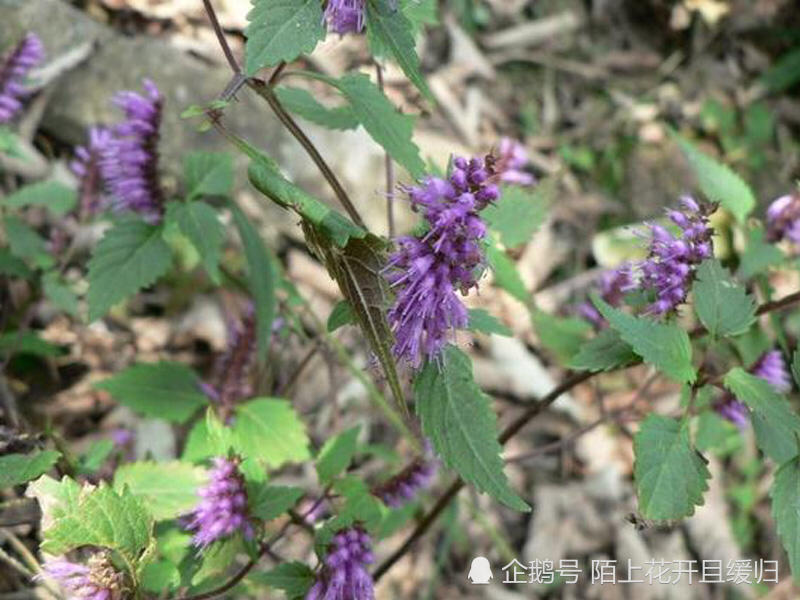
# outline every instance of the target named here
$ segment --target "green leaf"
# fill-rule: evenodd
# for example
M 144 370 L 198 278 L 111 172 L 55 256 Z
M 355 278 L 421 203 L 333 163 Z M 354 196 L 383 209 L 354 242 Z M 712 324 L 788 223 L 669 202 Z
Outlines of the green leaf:
M 15 134 L 6 126 L 0 126 L 0 154 L 5 154 L 12 157 L 22 158 L 25 156 L 19 151 L 20 143 L 20 138 Z
M 622 340 L 619 333 L 612 329 L 605 329 L 592 339 L 582 344 L 577 355 L 572 360 L 570 367 L 577 370 L 600 371 L 608 371 L 637 362 L 638 358 L 629 344 Z
M 800 579 L 800 457 L 796 456 L 781 466 L 776 473 L 770 492 L 772 503 L 772 513 L 777 529 L 778 534 L 786 551 L 795 580 Z
M 647 362 L 652 364 L 670 378 L 681 383 L 693 383 L 697 377 L 692 362 L 692 349 L 688 334 L 674 323 L 660 323 L 644 318 L 633 317 L 608 305 L 595 295 L 592 301 L 614 330 L 618 331 L 622 339 L 632 346 L 633 350 Z
M 422 74 L 418 57 L 416 53 L 413 25 L 404 12 L 397 9 L 396 4 L 393 8 L 390 0 L 366 0 L 367 32 L 373 54 L 380 55 L 383 48 L 388 49 L 409 80 L 429 99 L 433 101 L 433 96 Z
M 114 442 L 110 439 L 101 439 L 93 442 L 87 451 L 81 456 L 79 468 L 81 474 L 94 474 L 99 470 L 114 450 Z
M 134 573 L 140 558 L 154 542 L 153 533 L 153 521 L 141 499 L 135 497 L 127 490 L 118 494 L 103 481 L 98 488 L 90 491 L 82 490 L 75 507 L 64 514 L 50 527 L 44 533 L 43 551 L 53 554 L 63 554 L 75 548 L 88 545 L 104 547 L 116 550 L 124 559 L 130 571 Z
M 554 190 L 554 180 L 550 179 L 541 182 L 536 187 L 526 187 L 515 185 L 503 185 L 501 196 L 496 203 L 487 207 L 481 214 L 491 230 L 498 233 L 503 245 L 508 248 L 514 248 L 529 241 L 545 220 Z
M 263 460 L 270 468 L 277 468 L 288 462 L 299 462 L 310 458 L 309 442 L 304 426 L 295 413 L 290 403 L 284 400 L 268 398 L 258 398 L 236 407 L 233 429 L 233 443 L 236 450 L 245 456 Z
M 529 305 L 531 299 L 530 295 L 525 286 L 513 261 L 507 256 L 505 252 L 494 243 L 490 243 L 486 249 L 487 261 L 494 273 L 494 283 L 499 287 L 505 290 L 515 298 L 527 306 Z
M 335 305 L 328 318 L 326 328 L 329 333 L 332 333 L 344 325 L 356 323 L 356 318 L 351 306 L 346 300 L 342 300 Z
M 270 587 L 281 590 L 285 592 L 288 600 L 298 600 L 304 598 L 308 591 L 312 586 L 316 579 L 316 575 L 314 571 L 304 563 L 294 561 L 280 564 L 270 571 L 252 574 L 251 578 Z
M 301 488 L 284 486 L 264 485 L 257 485 L 248 487 L 248 497 L 251 515 L 266 522 L 277 518 L 296 505 L 305 492 Z
M 188 201 L 201 196 L 230 196 L 234 181 L 233 158 L 229 153 L 217 152 L 202 152 L 196 151 L 185 155 L 183 164 L 184 182 L 187 192 L 186 197 Z
M 259 360 L 263 361 L 266 357 L 269 347 L 272 325 L 276 310 L 275 282 L 276 278 L 275 269 L 271 255 L 265 246 L 261 238 L 244 213 L 235 203 L 230 203 L 232 214 L 241 239 L 248 265 L 248 278 L 255 307 L 258 351 Z
M 192 202 L 170 202 L 167 206 L 167 221 L 176 223 L 180 230 L 190 241 L 202 258 L 203 264 L 211 279 L 216 283 L 220 282 L 219 263 L 220 255 L 225 235 L 224 229 L 215 209 L 200 200 Z
M 339 89 L 347 99 L 355 115 L 373 139 L 389 153 L 391 157 L 406 169 L 415 180 L 425 175 L 425 165 L 419 154 L 419 148 L 411 141 L 415 120 L 413 116 L 400 113 L 377 86 L 366 75 L 350 73 L 339 79 L 325 79 Z
M 199 379 L 191 369 L 183 364 L 171 362 L 161 362 L 152 364 L 138 364 L 130 367 L 110 378 L 95 384 L 96 388 L 106 390 L 120 403 L 143 415 L 158 418 L 177 423 L 184 423 L 201 407 L 208 403 L 208 398 L 201 392 Z
M 171 263 L 171 250 L 162 237 L 162 229 L 132 218 L 120 221 L 106 233 L 95 249 L 90 260 L 88 277 L 89 281 L 88 301 L 89 305 L 89 322 L 94 321 L 106 313 L 110 308 L 143 288 L 152 284 L 168 271 Z
M 530 510 L 527 504 L 510 488 L 503 469 L 504 463 L 500 456 L 502 449 L 497 440 L 497 420 L 488 398 L 480 389 L 473 378 L 471 360 L 455 346 L 448 345 L 443 352 L 441 361 L 427 363 L 416 377 L 414 384 L 417 411 L 422 423 L 423 432 L 431 441 L 437 453 L 448 467 L 456 470 L 463 479 L 515 510 L 526 511 Z
M 469 309 L 468 313 L 469 315 L 468 328 L 472 331 L 488 334 L 495 334 L 509 337 L 513 336 L 513 332 L 495 317 L 483 309 Z
M 31 206 L 41 206 L 46 208 L 55 215 L 61 216 L 73 209 L 77 203 L 77 193 L 73 189 L 55 181 L 44 181 L 25 186 L 0 201 L 0 205 L 6 206 L 10 208 L 21 208 Z
M 738 427 L 710 409 L 701 413 L 697 419 L 697 428 L 695 438 L 696 447 L 701 451 L 710 451 L 719 456 L 726 456 L 741 447 L 743 438 Z
M 554 354 L 560 364 L 567 364 L 576 356 L 591 330 L 591 326 L 584 320 L 573 317 L 561 317 L 549 314 L 539 309 L 532 309 L 531 314 L 531 319 L 537 335 L 543 346 Z
M 745 289 L 732 280 L 728 271 L 721 266 L 718 260 L 712 259 L 703 262 L 698 268 L 695 282 L 693 286 L 694 306 L 700 320 L 712 337 L 736 335 L 746 332 L 755 319 L 756 304 L 753 298 L 747 294 Z
M 383 518 L 383 505 L 372 493 L 370 489 L 361 478 L 354 476 L 346 476 L 335 481 L 333 485 L 333 490 L 344 498 L 344 504 L 335 518 L 325 524 L 325 528 L 332 532 L 355 523 L 360 523 L 369 531 L 373 533 L 377 530 Z M 317 540 L 318 544 L 325 537 L 318 535 Z
M 0 335 L 0 354 L 6 354 L 10 351 L 19 354 L 30 354 L 35 356 L 46 357 L 58 356 L 64 354 L 65 350 L 58 346 L 42 339 L 34 331 L 25 331 L 21 333 L 18 331 L 10 331 Z
M 187 512 L 197 504 L 199 500 L 197 493 L 199 487 L 204 484 L 206 477 L 203 469 L 184 462 L 176 461 L 160 463 L 145 461 L 124 464 L 115 471 L 113 486 L 120 493 L 127 486 L 131 493 L 144 501 L 149 511 L 156 520 L 162 520 L 175 518 Z
M 7 240 L 12 254 L 18 258 L 31 261 L 36 267 L 46 269 L 52 267 L 55 263 L 53 257 L 49 254 L 45 240 L 32 228 L 16 215 L 7 215 L 4 219 L 4 227 Z
M 275 93 L 283 107 L 309 121 L 334 130 L 346 130 L 358 127 L 359 121 L 349 106 L 330 108 L 322 105 L 307 91 L 303 89 L 282 86 L 275 89 Z
M 43 451 L 30 454 L 7 454 L 0 457 L 0 489 L 18 485 L 39 477 L 50 469 L 58 460 L 60 453 L 56 451 Z
M 351 461 L 356 451 L 357 438 L 360 431 L 360 426 L 355 426 L 327 440 L 320 452 L 316 462 L 316 468 L 321 484 L 326 485 L 347 468 Z
M 747 280 L 758 274 L 765 272 L 768 267 L 780 264 L 784 258 L 783 252 L 777 247 L 764 241 L 765 233 L 762 227 L 754 227 L 748 231 L 748 240 L 745 249 L 740 258 L 739 268 L 737 274 L 742 279 Z
M 141 576 L 141 584 L 144 589 L 157 594 L 163 593 L 164 591 L 177 589 L 180 585 L 181 581 L 180 573 L 177 566 L 168 560 L 158 560 L 144 565 Z
M 650 414 L 642 423 L 640 429 L 634 437 L 634 476 L 640 511 L 644 518 L 659 520 L 679 519 L 693 514 L 696 505 L 703 505 L 703 494 L 708 488 L 707 481 L 711 476 L 702 457 L 690 444 L 688 421 L 680 422 L 665 416 Z
M 800 48 L 796 47 L 779 57 L 766 72 L 762 75 L 761 82 L 769 91 L 774 93 L 781 92 L 795 85 L 800 79 Z
M 800 349 L 796 349 L 793 356 L 791 367 L 792 374 L 795 382 L 798 387 L 800 387 Z
M 247 39 L 245 47 L 245 69 L 247 75 L 252 76 L 262 68 L 274 66 L 283 61 L 290 63 L 302 54 L 311 52 L 320 40 L 324 39 L 326 31 L 323 20 L 322 3 L 317 0 L 252 0 L 252 7 L 247 16 L 249 23 L 245 31 Z
M 746 404 L 752 412 L 751 419 L 759 448 L 766 454 L 778 463 L 782 463 L 797 455 L 797 436 L 800 432 L 800 418 L 792 410 L 786 399 L 776 391 L 768 382 L 738 367 L 729 371 L 724 378 L 724 384 L 738 399 Z
M 42 277 L 42 284 L 44 294 L 53 305 L 71 315 L 77 315 L 79 307 L 77 295 L 72 290 L 61 278 L 58 272 L 54 270 L 47 273 Z
M 13 255 L 9 248 L 0 248 L 0 275 L 5 275 L 16 278 L 23 279 L 30 279 L 33 275 L 33 271 L 26 265 L 24 261 Z
M 702 191 L 711 201 L 718 202 L 733 214 L 739 222 L 743 222 L 752 211 L 756 204 L 755 196 L 749 186 L 735 173 L 727 167 L 700 151 L 691 143 L 679 135 L 673 134 L 694 172 Z

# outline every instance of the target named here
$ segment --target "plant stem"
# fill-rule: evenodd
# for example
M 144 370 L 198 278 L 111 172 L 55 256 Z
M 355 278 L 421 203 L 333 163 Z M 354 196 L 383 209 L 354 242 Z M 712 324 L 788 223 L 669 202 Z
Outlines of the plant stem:
M 203 4 L 211 22 L 214 31 L 225 56 L 228 63 L 233 71 L 237 74 L 241 73 L 241 69 L 229 45 L 210 0 L 203 0 Z
M 386 203 L 388 235 L 390 239 L 395 238 L 394 201 L 395 181 L 394 168 L 394 164 L 389 152 L 385 150 L 386 196 Z M 384 92 L 384 86 L 383 73 L 380 64 L 376 62 L 376 73 L 378 85 L 381 91 Z

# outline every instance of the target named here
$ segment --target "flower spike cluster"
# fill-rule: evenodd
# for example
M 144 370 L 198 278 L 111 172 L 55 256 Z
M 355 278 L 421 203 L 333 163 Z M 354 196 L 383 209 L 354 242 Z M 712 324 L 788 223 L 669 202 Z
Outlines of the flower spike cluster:
M 330 30 L 341 35 L 352 33 L 360 33 L 364 27 L 365 18 L 366 0 L 328 0 L 327 6 L 323 17 L 327 20 Z
M 767 210 L 766 216 L 767 228 L 767 237 L 769 241 L 774 242 L 780 241 L 786 239 L 796 244 L 800 244 L 800 192 L 790 195 L 785 195 L 778 198 L 771 203 Z
M 238 468 L 238 461 L 216 456 L 213 461 L 215 467 L 211 470 L 209 483 L 198 492 L 202 500 L 186 518 L 186 527 L 194 532 L 193 543 L 200 548 L 205 548 L 217 540 L 228 537 L 240 531 L 248 538 L 252 537 L 253 529 L 248 512 L 248 499 L 244 479 Z
M 204 390 L 209 396 L 223 407 L 230 409 L 239 401 L 249 397 L 252 393 L 252 388 L 250 376 L 256 354 L 256 319 L 254 307 L 250 305 L 239 323 L 229 323 L 228 340 L 226 351 L 216 361 L 214 365 L 212 385 L 204 385 Z
M 43 572 L 40 578 L 49 577 L 56 581 L 69 595 L 68 597 L 83 600 L 114 600 L 121 598 L 124 585 L 124 576 L 115 569 L 107 553 L 101 552 L 90 557 L 86 565 L 71 562 L 63 559 L 51 560 L 43 563 Z
M 417 237 L 408 236 L 397 239 L 397 248 L 388 261 L 386 278 L 396 291 L 396 301 L 387 314 L 396 338 L 394 350 L 396 356 L 405 360 L 414 368 L 420 367 L 423 358 L 435 359 L 445 344 L 450 331 L 465 327 L 468 321 L 467 309 L 456 294 L 456 290 L 464 294 L 477 285 L 477 276 L 485 258 L 481 243 L 486 234 L 486 226 L 478 213 L 499 197 L 498 187 L 490 181 L 494 174 L 490 160 L 459 158 L 454 159 L 452 172 L 447 179 L 429 177 L 421 185 L 408 188 L 407 192 L 413 209 L 422 213 L 428 226 L 427 232 Z
M 529 161 L 528 153 L 524 146 L 518 141 L 507 137 L 501 139 L 499 146 L 499 156 L 496 162 L 495 168 L 500 177 L 500 180 L 507 183 L 525 186 L 533 185 L 536 181 L 535 177 L 530 173 L 524 170 Z
M 374 560 L 371 548 L 371 537 L 357 525 L 340 531 L 333 537 L 316 582 L 306 595 L 305 600 L 374 600 L 373 580 L 367 568 Z
M 94 214 L 101 210 L 105 204 L 104 185 L 101 169 L 103 158 L 108 149 L 112 139 L 111 133 L 108 129 L 100 127 L 91 127 L 88 132 L 89 138 L 86 146 L 80 146 L 75 149 L 75 158 L 70 164 L 70 169 L 79 179 L 79 188 L 80 214 L 84 218 Z
M 437 466 L 435 461 L 420 457 L 402 471 L 374 490 L 373 494 L 380 498 L 389 508 L 401 508 L 416 496 L 419 491 L 428 487 L 436 474 Z
M 132 91 L 118 92 L 113 101 L 125 113 L 125 120 L 112 128 L 112 138 L 105 147 L 101 168 L 103 176 L 113 196 L 112 205 L 115 210 L 136 212 L 150 223 L 160 222 L 164 209 L 164 195 L 160 185 L 158 162 L 159 130 L 162 118 L 163 98 L 154 83 L 149 80 L 143 80 L 146 96 Z
M 634 285 L 629 266 L 625 265 L 617 269 L 604 271 L 599 277 L 597 283 L 599 296 L 610 306 L 619 307 L 622 303 L 626 291 L 630 290 Z M 601 329 L 607 326 L 605 319 L 590 301 L 586 301 L 577 306 L 577 312 L 597 329 Z
M 32 33 L 28 33 L 9 53 L 0 64 L 0 124 L 10 122 L 22 107 L 22 101 L 26 94 L 24 83 L 25 78 L 31 69 L 41 62 L 44 57 L 44 48 L 39 37 Z

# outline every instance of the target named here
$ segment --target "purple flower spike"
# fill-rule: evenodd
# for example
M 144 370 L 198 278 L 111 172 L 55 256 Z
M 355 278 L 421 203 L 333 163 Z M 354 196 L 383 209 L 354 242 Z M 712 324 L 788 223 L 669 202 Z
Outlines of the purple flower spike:
M 752 374 L 761 378 L 768 382 L 777 392 L 784 394 L 789 392 L 792 387 L 792 382 L 781 353 L 777 350 L 771 350 L 763 354 L 749 370 Z
M 250 397 L 253 391 L 250 377 L 256 354 L 256 320 L 254 308 L 251 304 L 238 324 L 229 323 L 227 350 L 215 361 L 213 373 L 213 384 L 203 384 L 203 388 L 208 396 L 227 409 L 231 409 L 238 401 Z
M 107 553 L 99 553 L 90 557 L 86 565 L 74 563 L 61 559 L 47 561 L 43 565 L 43 573 L 36 578 L 52 578 L 69 594 L 69 598 L 84 600 L 112 600 L 120 597 L 124 586 L 124 576 L 115 569 Z
M 625 293 L 635 287 L 629 265 L 623 265 L 617 269 L 604 271 L 598 279 L 597 284 L 599 295 L 609 306 L 618 307 L 622 304 Z M 585 301 L 577 307 L 578 313 L 598 329 L 606 327 L 607 323 L 599 312 L 590 301 Z
M 714 409 L 720 416 L 729 421 L 741 429 L 747 426 L 749 419 L 749 411 L 746 405 L 733 396 L 733 394 L 726 392 L 718 401 L 714 403 Z
M 94 127 L 89 129 L 89 140 L 87 146 L 80 146 L 75 149 L 75 158 L 70 164 L 71 171 L 79 178 L 80 215 L 84 218 L 97 213 L 105 204 L 104 184 L 101 171 L 101 164 L 104 156 L 112 140 L 111 132 L 107 129 L 99 127 Z
M 316 582 L 306 595 L 305 600 L 374 600 L 373 580 L 366 567 L 374 561 L 370 536 L 358 526 L 341 530 L 333 537 Z
M 511 138 L 505 137 L 501 139 L 499 146 L 499 157 L 496 163 L 495 168 L 500 177 L 503 182 L 525 186 L 533 185 L 536 181 L 535 177 L 524 170 L 529 161 L 527 150 L 520 142 Z
M 330 30 L 341 35 L 352 33 L 359 33 L 364 29 L 365 15 L 365 0 L 328 0 L 324 16 L 328 23 Z
M 44 48 L 38 36 L 32 33 L 28 33 L 17 46 L 13 48 L 0 64 L 0 124 L 9 123 L 22 107 L 22 102 L 27 93 L 24 83 L 26 77 L 30 70 L 44 59 Z
M 202 500 L 186 518 L 186 525 L 189 530 L 194 532 L 193 544 L 200 548 L 205 548 L 217 540 L 229 537 L 240 531 L 248 538 L 252 537 L 253 531 L 248 512 L 248 500 L 244 480 L 239 470 L 237 461 L 221 457 L 213 458 L 214 467 L 211 472 L 209 483 L 198 492 Z
M 160 223 L 164 208 L 164 195 L 160 185 L 158 163 L 159 129 L 162 117 L 163 98 L 152 81 L 144 80 L 145 96 L 132 91 L 119 92 L 114 98 L 114 103 L 125 112 L 125 120 L 112 128 L 112 137 L 105 150 L 101 167 L 103 176 L 112 194 L 112 207 L 118 211 L 129 211 L 137 213 L 150 223 Z
M 430 229 L 421 237 L 403 237 L 397 240 L 397 248 L 388 261 L 385 277 L 396 290 L 395 303 L 388 313 L 388 318 L 396 337 L 394 353 L 415 368 L 419 367 L 423 358 L 435 359 L 447 341 L 449 332 L 466 326 L 468 321 L 467 309 L 456 294 L 456 290 L 464 294 L 477 285 L 477 277 L 484 262 L 484 255 L 481 243 L 486 234 L 486 226 L 477 213 L 499 197 L 498 187 L 489 181 L 495 176 L 490 160 L 455 158 L 449 179 L 429 177 L 420 185 L 406 189 L 413 209 L 422 213 Z
M 373 494 L 381 499 L 388 506 L 392 508 L 401 508 L 416 496 L 418 492 L 428 487 L 432 481 L 437 471 L 437 465 L 435 461 L 424 458 L 419 458 L 402 471 L 374 490 Z
M 771 203 L 767 210 L 767 237 L 769 241 L 775 242 L 786 239 L 796 244 L 800 244 L 800 192 L 793 195 L 785 195 L 778 198 Z

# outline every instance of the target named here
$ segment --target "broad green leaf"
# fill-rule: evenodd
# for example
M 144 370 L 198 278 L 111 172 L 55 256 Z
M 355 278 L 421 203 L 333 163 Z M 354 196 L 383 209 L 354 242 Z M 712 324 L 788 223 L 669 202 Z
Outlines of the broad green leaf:
M 271 521 L 282 515 L 297 504 L 304 492 L 301 488 L 275 485 L 253 485 L 248 488 L 248 497 L 250 514 L 255 517 L 264 521 Z
M 412 30 L 415 35 L 421 30 L 423 25 L 436 25 L 439 21 L 437 12 L 438 5 L 436 0 L 402 0 L 402 6 L 401 10 L 412 23 Z
M 58 356 L 64 354 L 65 350 L 61 347 L 42 339 L 33 331 L 10 331 L 0 335 L 0 354 L 6 355 L 10 352 L 21 354 L 29 354 L 37 356 L 46 357 Z
M 692 362 L 692 349 L 688 334 L 674 323 L 660 323 L 641 317 L 635 317 L 613 308 L 596 296 L 592 299 L 597 308 L 615 330 L 619 332 L 621 338 L 631 346 L 635 352 L 647 362 L 652 364 L 670 378 L 680 383 L 693 383 L 697 377 Z
M 304 427 L 288 401 L 270 398 L 258 398 L 236 407 L 233 425 L 233 443 L 236 450 L 244 456 L 262 460 L 271 468 L 277 468 L 288 462 L 299 462 L 310 458 L 309 441 Z
M 622 340 L 619 333 L 612 329 L 605 329 L 592 339 L 582 344 L 577 355 L 572 360 L 570 367 L 577 370 L 602 371 L 611 370 L 637 362 L 638 358 L 629 344 Z
M 143 288 L 152 284 L 168 271 L 171 263 L 171 250 L 162 237 L 162 228 L 132 218 L 120 221 L 106 233 L 93 252 L 89 265 L 89 289 L 88 293 L 89 311 L 89 322 L 94 321 L 105 314 L 110 308 Z
M 63 215 L 73 209 L 77 203 L 77 193 L 71 188 L 55 181 L 44 181 L 24 186 L 13 193 L 0 200 L 0 204 L 12 208 L 21 208 L 31 206 L 43 206 L 57 216 Z
M 322 3 L 317 0 L 252 0 L 252 7 L 247 16 L 249 23 L 245 31 L 247 39 L 245 47 L 245 66 L 246 74 L 251 76 L 264 67 L 274 66 L 283 61 L 289 63 L 302 54 L 311 52 L 319 41 L 324 39 L 326 31 L 323 20 Z
M 728 271 L 721 266 L 718 260 L 712 259 L 703 262 L 698 268 L 695 282 L 693 286 L 694 306 L 700 320 L 712 337 L 736 335 L 746 332 L 755 319 L 756 303 L 743 287 L 732 280 Z
M 796 580 L 800 579 L 800 457 L 796 456 L 782 465 L 776 473 L 770 492 L 772 503 L 772 514 L 780 537 L 787 554 L 793 575 Z
M 7 454 L 0 457 L 0 489 L 21 484 L 36 478 L 49 470 L 58 460 L 60 453 L 56 451 L 42 451 L 29 454 Z
M 183 168 L 187 200 L 191 200 L 201 196 L 227 196 L 231 193 L 234 178 L 233 159 L 229 153 L 215 152 L 203 152 L 195 151 L 184 156 Z
M 778 463 L 782 463 L 796 456 L 798 452 L 797 437 L 800 433 L 800 418 L 793 411 L 786 399 L 776 391 L 768 382 L 738 367 L 729 371 L 724 378 L 724 384 L 738 399 L 746 404 L 751 410 L 751 419 L 759 447 L 766 454 Z
M 738 277 L 747 280 L 758 274 L 765 272 L 768 267 L 778 265 L 784 260 L 783 252 L 777 247 L 764 241 L 765 233 L 763 228 L 755 227 L 748 231 L 747 236 L 748 240 L 744 251 L 741 255 L 739 267 L 737 273 Z
M 534 187 L 526 187 L 515 185 L 507 185 L 503 186 L 501 195 L 495 204 L 488 206 L 481 214 L 490 228 L 497 233 L 505 248 L 514 248 L 529 241 L 545 220 L 554 190 L 554 180 L 550 179 L 542 182 Z
M 157 520 L 172 519 L 186 513 L 200 501 L 197 491 L 206 481 L 204 470 L 191 464 L 178 461 L 159 463 L 147 461 L 124 464 L 117 469 L 114 475 L 113 487 L 119 493 L 127 487 L 130 492 L 144 501 L 151 515 Z
M 79 499 L 81 495 L 81 486 L 74 480 L 64 475 L 61 480 L 56 480 L 46 475 L 42 476 L 27 485 L 25 496 L 37 499 L 42 514 L 41 523 L 41 528 L 44 533 L 56 522 L 66 515 L 73 513 L 77 508 Z
M 687 140 L 676 134 L 675 138 L 681 148 L 694 172 L 702 191 L 711 201 L 718 202 L 733 214 L 739 222 L 743 222 L 752 211 L 756 204 L 755 196 L 749 186 L 736 173 L 699 150 Z
M 5 275 L 16 278 L 23 279 L 30 279 L 34 274 L 32 270 L 26 265 L 24 261 L 14 255 L 9 248 L 0 248 L 0 275 Z
M 81 457 L 79 467 L 80 474 L 94 474 L 100 469 L 114 450 L 114 441 L 110 439 L 101 439 L 95 441 Z
M 561 364 L 567 364 L 576 356 L 591 330 L 591 326 L 584 320 L 573 317 L 561 317 L 549 314 L 535 307 L 531 312 L 531 319 L 537 335 L 540 341 L 545 348 L 553 353 Z
M 309 121 L 334 130 L 346 130 L 358 127 L 359 121 L 349 106 L 344 106 L 329 108 L 318 102 L 309 92 L 304 89 L 281 86 L 275 89 L 275 93 L 282 105 L 288 110 Z
M 316 573 L 304 563 L 294 561 L 280 564 L 268 572 L 259 572 L 251 575 L 250 579 L 266 585 L 272 588 L 284 591 L 288 600 L 298 600 L 303 599 L 316 580 Z
M 528 306 L 531 300 L 531 296 L 525 286 L 513 261 L 507 256 L 505 252 L 494 243 L 490 243 L 486 249 L 487 261 L 494 274 L 494 283 L 498 286 L 506 291 L 519 301 Z
M 334 519 L 325 524 L 325 528 L 331 532 L 351 525 L 355 523 L 360 523 L 369 531 L 374 533 L 382 521 L 384 512 L 382 503 L 373 494 L 362 478 L 350 475 L 336 480 L 333 485 L 333 490 L 344 498 L 344 504 Z M 325 536 L 319 535 L 317 539 L 318 544 Z
M 448 467 L 454 469 L 466 481 L 515 510 L 527 511 L 531 508 L 511 489 L 503 469 L 502 449 L 497 440 L 497 420 L 488 398 L 480 389 L 473 378 L 471 360 L 455 346 L 449 345 L 444 350 L 440 361 L 427 363 L 414 380 L 414 389 L 417 411 L 422 423 L 423 432 L 431 441 L 437 453 Z
M 54 270 L 47 273 L 42 277 L 42 284 L 44 294 L 53 305 L 67 313 L 73 315 L 78 315 L 78 296 L 72 290 L 61 278 L 58 272 Z
M 161 559 L 156 561 L 149 562 L 143 567 L 140 580 L 141 585 L 146 590 L 158 594 L 171 590 L 177 589 L 181 583 L 180 573 L 177 566 L 170 561 Z
M 784 54 L 774 62 L 766 72 L 761 76 L 761 83 L 771 92 L 776 93 L 781 92 L 795 85 L 800 79 L 800 49 L 796 46 Z
M 328 332 L 332 332 L 347 324 L 352 324 L 356 323 L 356 318 L 351 306 L 346 300 L 342 300 L 335 305 L 328 318 L 326 328 Z
M 203 462 L 208 458 L 227 454 L 232 445 L 232 436 L 229 428 L 222 424 L 213 408 L 210 405 L 206 412 L 205 417 L 197 420 L 189 432 L 181 458 L 182 460 L 197 463 Z
M 800 388 L 800 348 L 794 351 L 791 367 L 792 374 L 796 385 Z
M 192 586 L 198 586 L 198 590 L 211 590 L 223 576 L 231 571 L 231 565 L 235 563 L 237 557 L 244 549 L 242 536 L 237 534 L 231 537 L 224 538 L 212 544 L 202 552 L 202 562 L 197 569 L 197 557 L 193 557 L 190 568 L 198 570 L 189 576 Z M 186 573 L 182 572 L 184 580 L 188 578 Z M 181 566 L 185 570 L 186 560 Z
M 21 158 L 24 156 L 19 150 L 20 144 L 20 138 L 7 127 L 5 126 L 0 126 L 0 154 L 5 154 L 12 157 Z
M 347 468 L 356 452 L 358 435 L 360 431 L 360 426 L 355 426 L 333 437 L 328 439 L 320 451 L 316 463 L 316 468 L 321 484 L 326 485 Z
M 513 332 L 496 318 L 484 309 L 469 309 L 468 314 L 469 314 L 468 329 L 472 331 L 488 334 L 495 334 L 509 337 L 513 336 Z
M 6 236 L 12 254 L 18 258 L 30 261 L 36 267 L 46 269 L 52 267 L 55 263 L 53 257 L 49 254 L 45 240 L 32 228 L 16 215 L 6 215 L 3 222 Z
M 198 409 L 208 403 L 208 398 L 201 392 L 199 379 L 191 369 L 183 364 L 171 362 L 160 362 L 152 364 L 138 364 L 130 367 L 110 378 L 97 383 L 95 387 L 108 391 L 118 402 L 145 416 L 158 418 L 177 423 L 182 423 L 189 419 Z
M 366 0 L 367 32 L 373 54 L 379 55 L 384 48 L 388 50 L 408 78 L 429 100 L 434 99 L 421 72 L 419 58 L 416 53 L 413 25 L 404 12 L 392 5 L 392 0 Z
M 719 456 L 725 456 L 740 448 L 743 442 L 743 438 L 738 427 L 712 410 L 706 410 L 699 415 L 696 420 L 697 425 L 695 437 L 696 448 L 701 451 L 710 451 Z
M 268 352 L 272 326 L 274 320 L 276 309 L 275 282 L 276 278 L 275 267 L 270 253 L 267 249 L 258 233 L 244 213 L 235 203 L 230 203 L 232 214 L 241 239 L 248 265 L 248 279 L 256 312 L 257 340 L 259 360 L 264 360 Z
M 220 256 L 225 234 L 224 229 L 215 209 L 200 200 L 191 202 L 170 202 L 167 206 L 167 221 L 176 223 L 180 230 L 189 240 L 201 256 L 205 268 L 211 279 L 216 283 L 220 282 L 219 263 Z
M 707 480 L 711 477 L 704 459 L 690 444 L 688 421 L 680 422 L 671 418 L 651 413 L 642 423 L 640 429 L 634 437 L 634 476 L 640 512 L 644 518 L 659 520 L 677 519 L 692 515 L 696 505 L 703 505 L 703 493 L 708 489 Z

